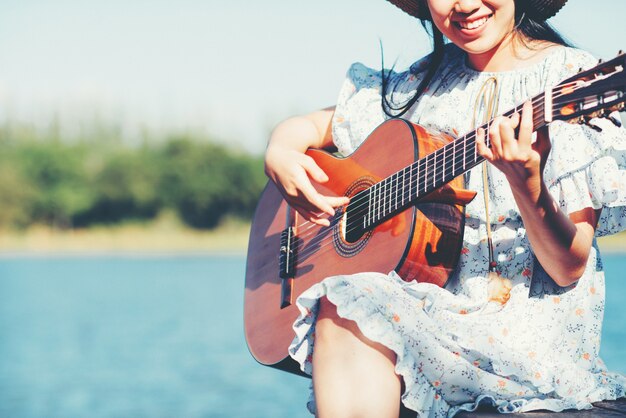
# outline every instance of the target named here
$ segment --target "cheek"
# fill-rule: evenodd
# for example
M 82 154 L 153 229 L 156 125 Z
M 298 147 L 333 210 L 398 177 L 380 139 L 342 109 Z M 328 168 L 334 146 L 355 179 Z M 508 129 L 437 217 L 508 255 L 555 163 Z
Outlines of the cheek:
M 437 8 L 437 5 L 429 6 L 431 18 L 433 23 L 442 33 L 446 34 L 450 31 L 449 27 L 450 27 L 449 13 L 445 13 L 441 7 Z M 433 2 L 436 3 L 436 1 Z
M 426 2 L 433 20 L 442 20 L 449 16 L 452 11 L 454 7 L 454 1 L 448 0 L 427 0 Z

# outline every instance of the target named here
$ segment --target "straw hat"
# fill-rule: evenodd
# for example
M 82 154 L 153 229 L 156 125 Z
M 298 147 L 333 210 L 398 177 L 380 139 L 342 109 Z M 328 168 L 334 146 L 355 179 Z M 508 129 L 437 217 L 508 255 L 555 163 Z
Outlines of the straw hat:
M 567 0 L 522 0 L 519 4 L 524 4 L 524 12 L 528 15 L 538 20 L 546 20 L 554 15 L 563 7 Z M 429 19 L 430 17 L 428 9 L 424 4 L 425 0 L 387 0 L 405 12 L 415 17 L 422 19 Z

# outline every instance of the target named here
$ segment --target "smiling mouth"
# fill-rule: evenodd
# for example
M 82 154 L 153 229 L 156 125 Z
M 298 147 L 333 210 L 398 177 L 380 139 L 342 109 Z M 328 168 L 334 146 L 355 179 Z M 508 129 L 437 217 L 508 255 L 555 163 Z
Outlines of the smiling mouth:
M 477 29 L 484 25 L 492 16 L 492 14 L 475 20 L 469 21 L 463 20 L 465 21 L 459 21 L 453 23 L 458 27 L 462 29 L 468 30 L 472 30 Z

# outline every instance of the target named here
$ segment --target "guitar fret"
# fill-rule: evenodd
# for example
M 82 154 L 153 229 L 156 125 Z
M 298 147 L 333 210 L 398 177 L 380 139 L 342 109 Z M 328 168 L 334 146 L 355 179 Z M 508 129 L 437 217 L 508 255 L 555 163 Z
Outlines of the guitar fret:
M 369 194 L 368 197 L 368 226 L 372 225 L 373 219 L 373 206 L 374 204 L 373 199 L 374 189 L 374 185 L 368 189 Z
M 427 180 L 428 178 L 428 182 L 426 186 L 430 186 L 432 184 L 430 180 L 432 176 L 433 177 L 434 177 L 434 173 L 436 168 L 435 164 L 437 161 L 434 157 L 433 159 L 433 154 L 429 154 L 431 155 L 430 159 L 432 160 L 430 164 L 430 170 L 427 170 L 426 175 Z M 433 181 L 434 183 L 434 178 Z
M 413 195 L 413 164 L 411 164 L 411 168 L 409 170 L 409 200 Z
M 401 205 L 401 201 L 400 203 L 401 198 L 400 193 L 401 188 L 400 181 L 400 173 L 404 174 L 404 169 L 400 172 L 396 173 L 396 177 L 395 198 L 395 209 L 398 209 Z
M 419 179 L 417 180 L 419 185 L 424 188 L 424 192 L 426 191 L 426 187 L 427 181 L 426 177 L 428 174 L 428 157 L 424 157 L 424 163 L 422 168 L 422 172 Z
M 476 146 L 477 140 L 475 136 L 468 144 L 469 147 L 475 148 Z M 472 162 L 472 153 L 471 155 L 468 151 L 467 160 L 465 161 L 467 161 L 466 165 L 470 165 Z M 467 170 L 467 167 L 464 168 Z M 471 152 L 471 149 L 470 150 Z
M 412 179 L 413 177 L 413 173 L 414 165 L 412 164 L 409 168 L 408 187 L 408 197 L 409 201 L 410 201 L 412 194 L 413 187 L 413 183 Z
M 399 194 L 398 192 L 400 187 L 399 184 L 400 172 L 399 172 L 394 175 L 396 175 L 396 179 L 395 198 L 395 210 L 397 210 L 399 205 Z
M 388 200 L 388 178 L 387 178 L 383 180 L 383 186 L 382 207 L 382 213 L 381 218 L 384 218 L 385 215 L 387 210 Z
M 374 198 L 375 210 L 375 214 L 374 221 L 375 223 L 378 219 L 380 210 L 380 201 L 379 197 L 380 193 L 380 184 L 377 184 L 376 187 Z
M 383 210 L 384 214 L 383 216 L 387 216 L 387 215 L 390 211 L 389 209 L 391 205 L 391 179 L 392 178 L 388 177 L 385 180 L 385 206 L 383 207 L 384 211 Z
M 401 206 L 403 206 L 405 201 L 404 198 L 404 193 L 406 186 L 405 182 L 406 178 L 406 173 L 405 175 L 406 168 L 406 166 L 402 171 L 402 191 Z
M 391 209 L 392 205 L 393 195 L 393 178 L 391 175 L 388 180 L 387 203 L 386 211 L 385 215 L 386 215 L 392 211 Z
M 371 226 L 372 206 L 372 188 L 370 187 L 367 191 L 368 195 L 367 196 L 367 212 L 366 216 L 367 220 L 367 226 Z
M 378 221 L 380 218 L 380 200 L 381 186 L 379 182 L 377 185 L 376 192 L 376 196 L 375 194 L 376 200 L 375 199 L 376 208 L 376 214 L 375 221 Z
M 362 223 L 362 224 L 361 228 L 365 229 L 367 226 L 367 218 L 366 214 L 363 214 L 362 219 L 361 217 Z M 367 210 L 367 207 L 364 209 Z M 357 211 L 360 212 L 362 211 Z M 360 207 L 359 209 L 361 209 Z M 356 210 L 355 212 L 357 212 Z
M 474 162 L 478 161 L 477 160 L 477 142 L 475 139 L 474 144 Z M 486 141 L 488 131 L 488 127 L 487 125 L 487 130 L 485 132 L 485 143 Z M 477 135 L 478 135 L 477 131 L 476 134 Z
M 446 148 L 444 145 L 443 150 L 443 170 L 441 170 L 441 181 L 445 181 L 446 175 Z
M 428 156 L 424 158 L 424 168 L 422 176 L 424 179 L 424 192 L 426 192 L 427 185 L 428 167 Z
M 397 177 L 397 173 L 394 173 L 391 177 L 391 182 L 390 180 L 391 185 L 390 190 L 390 198 L 389 213 L 393 212 L 394 203 L 397 199 L 396 188 L 396 182 L 395 177 Z
M 372 185 L 372 215 L 370 224 L 374 224 L 376 220 L 376 213 L 377 205 L 376 198 L 377 184 Z
M 433 162 L 432 184 L 432 185 L 434 189 L 436 181 L 437 165 L 437 152 L 432 153 L 434 161 Z
M 387 209 L 389 193 L 388 192 L 388 178 L 383 181 L 383 198 L 382 217 L 384 217 L 385 216 Z
M 377 204 L 378 206 L 378 210 L 377 221 L 379 221 L 382 217 L 382 213 L 383 213 L 382 209 L 384 204 L 384 184 L 382 181 L 378 189 L 378 200 Z
M 402 207 L 404 203 L 405 180 L 405 168 L 403 168 L 401 172 L 401 176 L 402 178 L 401 183 L 402 184 L 398 183 L 398 188 L 397 192 L 398 194 L 397 203 L 398 207 Z
M 467 137 L 463 137 L 463 171 L 465 171 L 465 156 L 467 149 Z
M 452 155 L 451 159 L 452 165 L 451 169 L 451 173 L 454 177 L 456 162 L 456 141 L 455 139 L 452 143 Z
M 395 173 L 390 177 L 390 183 L 389 202 L 389 213 L 393 212 L 394 199 L 395 195 L 394 181 L 394 177 Z

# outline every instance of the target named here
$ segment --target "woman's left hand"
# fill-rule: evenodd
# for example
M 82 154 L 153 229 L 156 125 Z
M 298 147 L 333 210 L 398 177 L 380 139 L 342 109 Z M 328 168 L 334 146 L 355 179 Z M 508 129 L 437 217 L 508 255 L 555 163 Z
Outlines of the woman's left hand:
M 543 171 L 551 146 L 547 127 L 540 129 L 537 133 L 536 141 L 533 141 L 533 110 L 530 101 L 523 105 L 521 117 L 519 113 L 513 114 L 510 118 L 501 116 L 496 118 L 491 124 L 489 130 L 490 148 L 485 145 L 485 133 L 482 128 L 477 131 L 477 147 L 478 153 L 504 173 L 513 190 L 532 198 L 540 195 L 543 178 Z M 517 139 L 515 131 L 519 126 Z

